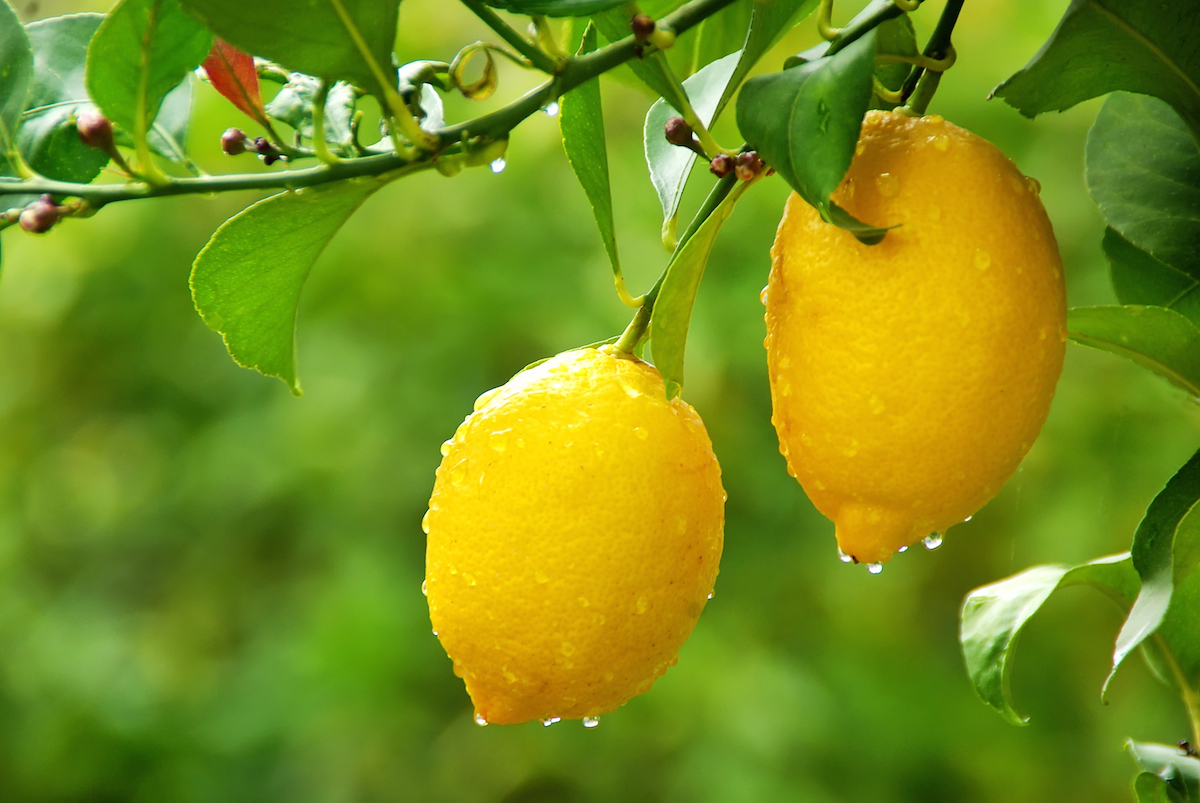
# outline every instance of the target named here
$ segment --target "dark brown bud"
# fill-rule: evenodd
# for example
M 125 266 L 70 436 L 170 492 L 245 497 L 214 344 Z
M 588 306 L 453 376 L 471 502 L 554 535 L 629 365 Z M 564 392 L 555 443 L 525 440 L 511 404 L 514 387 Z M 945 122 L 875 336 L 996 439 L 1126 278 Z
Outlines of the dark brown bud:
M 49 231 L 58 221 L 60 217 L 60 209 L 54 202 L 52 196 L 44 195 L 37 200 L 27 206 L 21 213 L 18 219 L 18 223 L 23 230 L 32 233 L 43 233 Z
M 266 165 L 270 165 L 277 161 L 281 158 L 279 153 L 271 143 L 265 137 L 256 137 L 253 142 L 255 152 L 259 155 L 259 157 Z
M 764 166 L 763 162 L 756 152 L 751 151 L 739 154 L 736 159 L 734 168 L 737 176 L 740 180 L 748 181 L 758 176 L 762 173 Z
M 719 154 L 710 161 L 710 172 L 719 177 L 724 177 L 735 170 L 735 161 L 733 157 L 727 154 Z
M 656 30 L 656 24 L 654 19 L 648 15 L 644 14 L 638 14 L 631 19 L 630 26 L 631 31 L 638 41 L 644 41 Z
M 664 127 L 665 138 L 670 143 L 677 146 L 688 147 L 692 147 L 694 139 L 693 130 L 689 124 L 681 117 L 676 116 L 670 118 L 666 123 Z
M 106 153 L 112 153 L 114 146 L 112 123 L 96 109 L 86 109 L 77 116 L 77 130 L 80 140 L 85 146 L 99 150 Z
M 229 128 L 221 135 L 221 146 L 224 153 L 231 156 L 241 154 L 246 152 L 249 140 L 244 132 L 237 128 Z

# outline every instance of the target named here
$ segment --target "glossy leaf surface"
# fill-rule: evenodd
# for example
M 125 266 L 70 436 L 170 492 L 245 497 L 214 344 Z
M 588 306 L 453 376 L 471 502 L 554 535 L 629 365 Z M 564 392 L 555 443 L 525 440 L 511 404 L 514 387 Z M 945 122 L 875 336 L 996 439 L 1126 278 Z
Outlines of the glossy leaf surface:
M 1071 339 L 1083 345 L 1111 352 L 1132 360 L 1156 373 L 1194 396 L 1200 396 L 1200 329 L 1182 314 L 1161 306 L 1105 306 L 1074 308 L 1068 311 L 1067 324 Z

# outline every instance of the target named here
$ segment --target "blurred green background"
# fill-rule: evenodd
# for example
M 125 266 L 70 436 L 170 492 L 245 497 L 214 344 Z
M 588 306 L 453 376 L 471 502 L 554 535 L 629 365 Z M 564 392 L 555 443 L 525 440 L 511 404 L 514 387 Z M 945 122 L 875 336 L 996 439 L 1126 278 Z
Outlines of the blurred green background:
M 1072 345 L 1050 419 L 1033 451 L 1002 493 L 936 551 L 901 554 L 878 576 L 837 561 L 831 527 L 787 475 L 771 427 L 759 296 L 786 187 L 775 178 L 742 201 L 717 244 L 692 322 L 686 395 L 706 420 L 729 490 L 725 553 L 715 597 L 670 673 L 591 732 L 574 723 L 481 728 L 431 629 L 421 591 L 424 545 L 420 524 L 443 442 L 482 392 L 537 358 L 618 333 L 626 321 L 589 210 L 560 149 L 556 120 L 537 114 L 514 135 L 505 173 L 420 174 L 382 190 L 350 222 L 317 264 L 301 304 L 299 342 L 305 396 L 235 365 L 190 306 L 189 263 L 217 225 L 256 196 L 170 199 L 117 205 L 40 238 L 6 231 L 0 297 L 0 801 L 908 801 L 1129 801 L 1134 765 L 1120 753 L 1124 737 L 1172 742 L 1187 732 L 1177 701 L 1136 661 L 1121 671 L 1104 706 L 1098 696 L 1120 619 L 1116 607 L 1088 588 L 1063 591 L 1025 632 L 1013 684 L 1029 728 L 1012 728 L 974 697 L 956 641 L 959 604 L 967 590 L 1040 562 L 1077 562 L 1126 549 L 1145 504 L 1200 443 L 1196 405 L 1131 363 Z M 1063 250 L 1071 304 L 1111 303 L 1098 216 L 1082 185 L 1082 143 L 1098 102 L 1031 122 L 985 94 L 1037 51 L 1067 0 L 969 0 L 955 36 L 959 57 L 931 109 L 995 142 L 1040 183 Z M 639 134 L 649 95 L 609 79 L 604 85 L 620 244 L 632 289 L 646 288 L 665 263 L 656 198 L 646 177 Z M 398 49 L 402 59 L 443 58 L 487 33 L 454 2 L 405 0 Z M 227 125 L 253 126 L 208 87 L 198 87 L 191 146 L 208 171 L 258 169 L 254 160 L 221 157 L 216 139 Z M 811 18 L 763 61 L 770 69 L 815 38 Z M 47 1 L 18 8 L 29 19 L 104 5 Z M 494 106 L 521 93 L 531 78 L 507 67 Z M 931 0 L 913 17 L 927 36 L 942 3 Z M 473 113 L 462 100 L 447 106 L 452 115 Z M 698 174 L 691 209 L 709 181 Z M 835 23 L 858 8 L 840 3 Z

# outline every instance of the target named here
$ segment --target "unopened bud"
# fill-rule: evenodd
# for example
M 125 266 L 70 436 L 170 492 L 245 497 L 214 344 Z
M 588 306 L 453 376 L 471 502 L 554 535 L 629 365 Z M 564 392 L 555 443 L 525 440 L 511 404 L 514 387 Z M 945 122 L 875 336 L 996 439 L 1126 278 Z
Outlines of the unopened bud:
M 758 176 L 762 173 L 764 165 L 761 159 L 756 152 L 750 151 L 739 154 L 736 159 L 734 169 L 739 180 L 748 181 Z
M 96 109 L 86 109 L 78 115 L 76 125 L 80 141 L 86 146 L 107 153 L 111 153 L 114 147 L 112 123 Z
M 681 117 L 676 116 L 670 118 L 666 123 L 664 127 L 664 132 L 666 140 L 673 145 L 685 147 L 692 147 L 693 143 L 693 130 L 689 124 Z
M 654 31 L 648 36 L 649 43 L 659 50 L 667 50 L 674 46 L 676 35 L 675 31 L 667 28 L 656 27 Z
M 733 157 L 727 154 L 719 154 L 710 161 L 710 172 L 715 175 L 723 178 L 735 170 L 735 161 Z
M 244 153 L 247 149 L 248 138 L 244 132 L 237 128 L 229 128 L 221 135 L 221 148 L 224 153 L 232 156 Z
M 654 19 L 645 13 L 635 15 L 631 20 L 630 25 L 631 31 L 638 41 L 644 41 L 653 34 L 656 29 L 656 24 Z
M 32 233 L 43 233 L 48 231 L 58 222 L 60 215 L 60 209 L 54 202 L 52 197 L 48 195 L 44 195 L 23 209 L 17 221 L 23 230 Z
M 270 142 L 265 138 L 260 136 L 255 138 L 253 142 L 255 152 L 264 163 L 269 166 L 280 159 L 280 154 Z

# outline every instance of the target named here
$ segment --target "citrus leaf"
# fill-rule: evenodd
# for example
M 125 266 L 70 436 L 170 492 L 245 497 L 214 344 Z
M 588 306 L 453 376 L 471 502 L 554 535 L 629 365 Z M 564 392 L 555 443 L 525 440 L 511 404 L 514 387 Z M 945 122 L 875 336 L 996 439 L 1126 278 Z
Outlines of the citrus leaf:
M 1108 224 L 1132 244 L 1171 267 L 1200 281 L 1200 160 L 1200 147 L 1183 121 L 1166 103 L 1151 97 L 1117 93 L 1106 99 L 1088 135 L 1085 158 L 1087 185 Z
M 614 273 L 619 275 L 621 271 L 615 236 L 607 151 L 599 80 L 594 78 L 567 93 L 561 100 L 560 125 L 564 148 L 570 164 L 587 196 Z M 595 26 L 589 23 L 584 33 L 579 51 L 579 55 L 596 50 L 598 37 Z
M 722 224 L 732 214 L 734 204 L 753 182 L 736 181 L 736 185 L 697 228 L 676 250 L 671 259 L 653 307 L 650 330 L 650 344 L 654 362 L 664 379 L 667 398 L 671 399 L 679 393 L 683 384 L 684 355 L 691 314 L 698 289 L 711 251 Z M 722 192 L 722 184 L 717 184 L 712 193 Z
M 1152 743 L 1141 743 L 1128 739 L 1126 746 L 1139 767 L 1146 773 L 1152 774 L 1163 782 L 1168 788 L 1166 796 L 1150 797 L 1149 800 L 1158 801 L 1166 800 L 1175 803 L 1200 801 L 1200 759 L 1182 755 L 1176 747 Z M 1139 796 L 1142 788 L 1149 789 L 1153 788 L 1149 783 L 1139 785 Z
M 1161 376 L 1194 396 L 1200 396 L 1200 329 L 1184 316 L 1173 310 L 1155 306 L 1124 305 L 1074 308 L 1068 311 L 1067 324 L 1071 339 L 1083 345 L 1107 351 L 1132 360 Z
M 1179 571 L 1184 576 L 1195 566 L 1185 566 L 1188 552 L 1196 549 L 1196 542 L 1200 540 L 1200 514 L 1185 528 L 1181 523 L 1200 499 L 1200 450 L 1172 477 L 1150 504 L 1135 533 L 1131 552 L 1133 564 L 1141 580 L 1141 589 L 1118 637 L 1113 656 L 1112 669 L 1105 684 L 1106 689 L 1125 657 L 1157 630 L 1170 606 L 1175 580 L 1174 546 L 1178 535 L 1184 556 Z
M 265 121 L 265 114 L 257 72 L 253 57 L 219 39 L 215 39 L 211 51 L 202 65 L 214 89 L 245 114 L 261 124 Z
M 259 201 L 223 224 L 196 258 L 190 280 L 195 307 L 207 325 L 221 334 L 230 354 L 238 364 L 281 379 L 299 396 L 300 387 L 296 369 L 295 338 L 297 310 L 302 289 L 313 263 L 351 214 L 382 184 L 377 180 L 351 180 L 322 187 L 282 193 Z
M 1155 773 L 1147 772 L 1142 772 L 1135 778 L 1134 791 L 1138 803 L 1183 803 L 1187 799 Z
M 1155 95 L 1175 107 L 1194 130 L 1200 132 L 1200 50 L 1194 45 L 1200 35 L 1200 16 L 1196 12 L 1196 0 L 1073 0 L 1049 40 L 1025 67 L 998 86 L 991 94 L 1001 97 L 1027 116 L 1066 109 L 1082 101 L 1116 90 Z
M 363 87 L 380 96 L 384 85 L 396 87 L 397 71 L 391 58 L 397 27 L 399 0 L 312 0 L 298 4 L 292 0 L 182 0 L 187 9 L 219 36 L 247 53 L 267 58 L 292 70 L 328 79 L 342 79 Z
M 920 55 L 912 20 L 906 13 L 899 16 L 885 20 L 877 26 L 877 53 L 913 59 Z M 883 61 L 876 66 L 875 77 L 885 88 L 896 91 L 901 89 L 910 72 L 910 64 Z M 890 110 L 899 105 L 881 97 L 877 92 L 873 92 L 871 108 Z M 863 13 L 870 11 L 870 6 Z
M 966 598 L 961 613 L 960 640 L 969 675 L 979 697 L 1013 724 L 1024 725 L 1028 720 L 1019 715 L 1013 706 L 1010 679 L 1015 647 L 1022 628 L 1056 590 L 1073 585 L 1088 584 L 1099 590 L 1127 609 L 1138 593 L 1138 577 L 1129 554 L 1125 553 L 1095 560 L 1078 566 L 1052 565 L 1034 567 L 1014 576 L 971 591 Z
M 168 94 L 164 99 L 148 136 L 148 144 L 152 151 L 174 162 L 186 162 L 186 138 L 190 120 L 192 97 L 191 80 L 189 76 Z M 117 129 L 115 138 L 117 143 L 131 148 L 135 146 L 132 137 L 123 129 Z
M 680 113 L 660 97 L 649 109 L 644 124 L 644 149 L 651 179 L 662 206 L 664 221 L 675 216 L 697 154 L 689 149 L 670 144 L 665 138 L 664 129 L 666 121 Z M 711 124 L 722 96 L 736 68 L 741 56 L 740 52 L 725 57 L 708 65 L 682 83 L 697 116 L 707 126 Z
M 737 102 L 738 125 L 750 148 L 756 150 L 806 201 L 819 210 L 826 221 L 842 225 L 850 216 L 845 214 L 837 220 L 831 219 L 830 196 L 843 179 L 852 159 L 864 116 L 873 93 L 872 78 L 875 66 L 876 34 L 875 29 L 831 56 L 822 57 L 779 72 L 752 78 L 743 86 Z
M 1133 245 L 1112 228 L 1107 228 L 1102 241 L 1102 248 L 1110 263 L 1112 284 L 1119 303 L 1126 305 L 1154 305 L 1173 309 L 1189 318 L 1195 324 L 1200 325 L 1200 293 L 1195 292 L 1200 282 L 1184 273 L 1173 268 Z
M 753 0 L 736 0 L 704 20 L 691 31 L 692 37 L 692 74 L 699 72 L 703 67 L 742 49 L 752 23 L 754 10 L 761 5 L 772 5 L 758 3 Z
M 483 0 L 487 5 L 517 13 L 532 15 L 536 14 L 552 17 L 583 17 L 620 6 L 626 0 Z
M 772 2 L 755 2 L 748 32 L 745 41 L 741 46 L 742 55 L 717 107 L 714 119 L 719 116 L 747 75 L 771 47 L 798 22 L 808 16 L 818 4 L 818 0 L 772 0 Z
M 302 73 L 290 73 L 288 81 L 265 107 L 269 116 L 290 126 L 304 138 L 311 139 L 313 134 L 313 105 L 321 80 Z M 344 82 L 337 82 L 330 87 L 325 104 L 325 139 L 328 144 L 344 149 L 351 147 L 353 142 L 352 120 L 356 109 L 357 99 L 353 87 Z M 389 152 L 393 149 L 388 139 L 384 144 Z
M 16 133 L 34 74 L 34 58 L 27 33 L 11 6 L 6 2 L 0 2 L 0 144 L 6 152 L 13 147 Z
M 1170 649 L 1179 671 L 1193 688 L 1200 687 L 1200 571 L 1196 570 L 1195 553 L 1198 540 L 1194 533 L 1200 526 L 1195 520 L 1198 510 L 1194 507 L 1182 523 L 1176 535 L 1174 587 L 1170 605 L 1157 631 L 1157 636 Z M 1176 680 L 1167 674 L 1168 685 L 1177 686 Z
M 89 96 L 109 119 L 132 134 L 142 130 L 148 131 L 155 119 L 166 95 L 177 86 L 204 60 L 212 45 L 212 36 L 203 26 L 184 13 L 177 0 L 122 0 L 108 14 L 91 40 L 88 50 L 85 80 Z
M 104 18 L 103 14 L 88 13 L 50 18 L 29 24 L 26 29 L 34 54 L 34 71 L 24 112 L 16 136 L 18 147 L 28 165 L 38 173 L 57 180 L 84 183 L 92 182 L 110 158 L 102 151 L 85 146 L 79 139 L 75 122 L 79 114 L 93 107 L 86 90 L 84 79 L 88 45 Z

